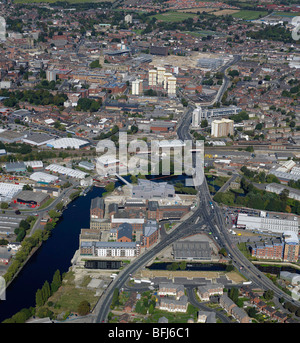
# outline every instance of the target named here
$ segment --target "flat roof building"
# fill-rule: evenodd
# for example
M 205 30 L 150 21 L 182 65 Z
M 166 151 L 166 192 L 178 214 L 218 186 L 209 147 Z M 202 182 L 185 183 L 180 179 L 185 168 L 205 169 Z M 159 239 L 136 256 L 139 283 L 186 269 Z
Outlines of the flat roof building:
M 30 205 L 34 207 L 38 207 L 45 203 L 50 197 L 49 195 L 41 192 L 23 191 L 22 191 L 16 195 L 13 199 L 13 202 L 16 203 L 23 205 Z
M 243 213 L 239 213 L 237 221 L 237 228 L 243 228 L 249 230 L 255 230 L 271 232 L 282 233 L 290 231 L 298 233 L 299 227 L 298 221 L 290 220 L 279 219 L 260 217 L 249 216 Z
M 203 241 L 180 241 L 173 243 L 173 251 L 174 259 L 177 260 L 211 260 L 211 251 L 210 247 L 209 242 Z
M 80 149 L 85 147 L 89 145 L 90 143 L 87 141 L 81 139 L 73 138 L 59 138 L 59 139 L 51 141 L 52 142 L 47 143 L 47 146 L 52 147 L 55 149 L 65 149 L 69 148 L 73 149 Z

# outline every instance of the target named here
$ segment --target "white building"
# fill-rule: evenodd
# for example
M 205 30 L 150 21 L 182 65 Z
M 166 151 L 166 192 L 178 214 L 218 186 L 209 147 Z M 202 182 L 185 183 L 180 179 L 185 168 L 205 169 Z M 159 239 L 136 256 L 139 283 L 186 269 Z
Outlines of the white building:
M 72 177 L 79 179 L 84 179 L 88 174 L 79 170 L 69 168 L 55 164 L 51 164 L 45 168 L 45 170 L 55 173 Z
M 73 138 L 59 138 L 59 139 L 51 141 L 52 142 L 47 143 L 47 146 L 52 147 L 55 149 L 65 149 L 69 148 L 73 149 L 79 149 L 85 147 L 90 144 L 89 142 L 81 139 Z
M 148 80 L 149 86 L 156 86 L 157 84 L 157 70 L 153 69 L 151 69 L 150 71 L 149 69 L 148 76 Z
M 24 163 L 28 169 L 28 167 L 30 167 L 34 170 L 38 169 L 42 169 L 43 167 L 43 162 L 41 161 L 25 161 Z
M 176 95 L 176 78 L 172 76 L 168 78 L 168 84 L 167 89 L 168 95 L 172 96 Z
M 102 242 L 91 242 L 94 246 L 94 256 L 103 257 L 129 257 L 129 258 L 138 256 L 139 254 L 139 246 L 140 245 L 135 242 L 106 242 L 100 241 Z M 85 243 L 89 243 L 87 242 L 82 242 Z
M 163 80 L 163 86 L 166 91 L 168 87 L 168 79 L 172 77 L 173 75 L 170 73 L 164 73 Z
M 56 71 L 54 70 L 46 70 L 46 78 L 48 82 L 55 81 L 56 81 Z
M 214 137 L 226 137 L 229 135 L 233 135 L 234 133 L 234 121 L 229 119 L 222 118 L 221 120 L 213 120 L 211 126 L 211 136 Z
M 12 85 L 12 82 L 10 81 L 1 81 L 0 84 L 0 89 L 10 89 Z
M 167 70 L 163 67 L 157 67 L 157 84 L 162 85 L 164 80 L 164 75 L 166 71 Z
M 15 196 L 17 194 L 21 191 L 22 191 L 23 185 L 24 184 L 20 184 L 6 183 L 0 183 L 0 202 L 8 202 L 12 200 Z
M 41 172 L 36 172 L 30 175 L 30 179 L 36 182 L 41 183 L 45 183 L 47 184 L 52 183 L 58 180 L 58 177 L 47 173 Z
M 143 91 L 143 81 L 139 79 L 135 79 L 137 80 L 132 81 L 132 95 L 141 95 Z
M 133 20 L 132 16 L 133 15 L 127 14 L 124 19 L 126 23 L 132 23 L 132 18 Z
M 298 221 L 290 220 L 278 219 L 265 217 L 261 217 L 249 216 L 247 214 L 239 213 L 237 221 L 237 228 L 243 228 L 249 230 L 256 230 L 264 232 L 271 232 L 284 234 L 284 233 L 289 231 L 298 233 L 299 227 Z
M 5 41 L 6 39 L 6 20 L 2 17 L 0 17 L 0 41 Z

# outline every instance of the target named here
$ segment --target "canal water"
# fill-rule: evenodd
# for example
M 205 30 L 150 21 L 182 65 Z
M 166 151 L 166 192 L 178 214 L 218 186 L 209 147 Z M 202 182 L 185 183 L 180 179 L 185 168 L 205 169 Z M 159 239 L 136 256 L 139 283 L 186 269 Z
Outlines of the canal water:
M 75 252 L 79 247 L 79 236 L 81 228 L 89 228 L 90 216 L 90 205 L 93 198 L 100 196 L 105 192 L 104 188 L 95 187 L 85 196 L 81 196 L 74 200 L 63 213 L 63 215 L 57 224 L 48 240 L 44 242 L 23 268 L 15 279 L 6 290 L 6 300 L 0 301 L 0 323 L 22 309 L 35 306 L 35 295 L 37 290 L 41 288 L 46 280 L 51 284 L 54 273 L 58 269 L 62 273 L 67 272 L 71 264 L 71 260 Z M 172 177 L 148 177 L 156 182 L 184 182 L 186 176 L 181 175 Z M 118 181 L 116 187 L 124 185 Z M 128 181 L 130 182 L 130 177 L 123 177 Z
M 13 282 L 9 286 L 6 291 L 6 300 L 0 302 L 0 322 L 10 317 L 23 308 L 35 307 L 35 296 L 37 289 L 41 288 L 46 280 L 50 283 L 56 270 L 59 269 L 61 273 L 67 272 L 71 264 L 71 260 L 75 252 L 79 247 L 79 236 L 81 228 L 89 228 L 90 210 L 91 199 L 102 195 L 104 188 L 99 188 L 95 187 L 85 196 L 80 196 L 72 202 L 64 212 L 62 217 L 53 230 L 51 236 L 42 245 L 30 259 Z

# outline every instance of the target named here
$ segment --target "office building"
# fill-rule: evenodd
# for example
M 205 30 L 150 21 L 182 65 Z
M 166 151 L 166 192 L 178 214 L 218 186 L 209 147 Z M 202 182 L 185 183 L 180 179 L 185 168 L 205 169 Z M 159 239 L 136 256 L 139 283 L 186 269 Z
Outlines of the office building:
M 221 120 L 213 120 L 211 126 L 211 136 L 216 138 L 219 137 L 226 137 L 229 135 L 233 135 L 234 133 L 234 121 L 229 119 L 222 118 Z
M 201 123 L 202 120 L 205 119 L 216 118 L 224 116 L 228 116 L 236 114 L 242 111 L 241 107 L 233 106 L 233 105 L 228 107 L 216 108 L 210 109 L 199 106 L 193 111 L 192 122 L 192 126 L 195 127 L 199 127 Z

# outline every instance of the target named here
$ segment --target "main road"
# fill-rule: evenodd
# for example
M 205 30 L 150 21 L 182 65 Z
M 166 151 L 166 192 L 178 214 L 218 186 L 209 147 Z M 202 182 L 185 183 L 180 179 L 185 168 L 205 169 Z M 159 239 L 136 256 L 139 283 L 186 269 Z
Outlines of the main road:
M 270 279 L 261 272 L 246 258 L 232 242 L 228 231 L 224 222 L 224 216 L 220 208 L 213 200 L 209 191 L 207 182 L 203 174 L 202 184 L 194 186 L 198 190 L 199 201 L 199 205 L 191 216 L 173 231 L 169 234 L 164 236 L 158 244 L 150 250 L 141 255 L 123 270 L 118 275 L 115 279 L 109 286 L 98 302 L 94 309 L 94 322 L 105 322 L 109 312 L 113 294 L 115 288 L 121 289 L 125 284 L 129 277 L 148 263 L 162 250 L 177 240 L 184 237 L 198 233 L 203 232 L 203 225 L 208 227 L 219 247 L 224 247 L 228 253 L 229 258 L 232 260 L 234 266 L 248 279 L 263 290 L 273 290 L 275 296 L 284 298 L 287 301 L 291 301 L 300 307 L 300 303 L 276 287 Z M 177 135 L 180 140 L 191 140 L 190 130 L 191 118 L 193 108 L 189 106 L 177 130 Z M 223 88 L 222 92 L 214 100 L 218 101 L 227 88 Z M 226 76 L 225 81 L 227 87 L 228 80 Z M 238 61 L 239 57 L 235 57 L 234 61 Z M 228 68 L 228 64 L 224 69 Z

